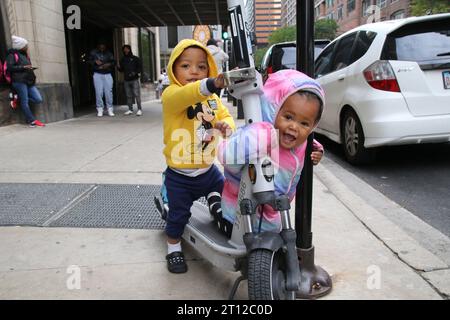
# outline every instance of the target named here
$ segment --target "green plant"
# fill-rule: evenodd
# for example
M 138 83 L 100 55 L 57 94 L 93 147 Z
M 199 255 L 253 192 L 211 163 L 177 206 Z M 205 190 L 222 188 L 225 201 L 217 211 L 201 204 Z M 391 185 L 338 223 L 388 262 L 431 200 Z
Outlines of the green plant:
M 448 0 L 413 0 L 411 5 L 411 9 L 412 15 L 416 16 L 420 16 L 424 15 L 442 13 L 446 13 L 450 12 L 450 5 Z

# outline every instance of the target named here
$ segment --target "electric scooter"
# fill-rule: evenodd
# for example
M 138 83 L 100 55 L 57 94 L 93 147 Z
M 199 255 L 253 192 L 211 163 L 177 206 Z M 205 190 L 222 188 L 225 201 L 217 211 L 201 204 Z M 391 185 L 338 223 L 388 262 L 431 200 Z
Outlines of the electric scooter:
M 207 205 L 197 200 L 191 208 L 191 217 L 182 237 L 198 254 L 218 268 L 241 273 L 233 286 L 229 298 L 232 300 L 240 283 L 243 279 L 248 279 L 248 295 L 250 300 L 293 300 L 299 288 L 300 274 L 296 245 L 296 233 L 292 226 L 289 213 L 290 201 L 286 195 L 276 196 L 274 190 L 274 168 L 270 158 L 256 160 L 256 164 L 247 164 L 243 169 L 238 198 L 239 207 L 229 240 L 217 227 Z M 251 53 L 251 43 L 245 20 L 243 0 L 228 0 L 228 9 L 230 18 L 231 34 L 235 58 L 238 68 L 224 73 L 229 94 L 238 99 L 242 100 L 246 125 L 262 121 L 260 102 L 262 91 L 262 79 L 260 74 L 256 71 Z M 281 215 L 282 229 L 279 233 L 273 232 L 258 232 L 254 227 L 257 223 L 256 212 L 262 205 L 269 205 Z M 164 219 L 169 209 L 160 195 L 154 198 L 157 207 Z

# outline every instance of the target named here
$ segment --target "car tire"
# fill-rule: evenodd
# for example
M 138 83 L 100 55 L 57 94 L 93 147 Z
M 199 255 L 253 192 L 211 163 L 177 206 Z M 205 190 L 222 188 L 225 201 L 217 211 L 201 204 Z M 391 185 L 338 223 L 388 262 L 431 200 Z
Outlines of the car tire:
M 350 163 L 354 165 L 366 164 L 372 162 L 374 159 L 375 153 L 374 149 L 366 149 L 364 146 L 365 137 L 361 123 L 356 113 L 352 110 L 347 110 L 344 114 L 342 118 L 341 127 L 341 136 L 343 149 L 345 156 L 346 160 Z

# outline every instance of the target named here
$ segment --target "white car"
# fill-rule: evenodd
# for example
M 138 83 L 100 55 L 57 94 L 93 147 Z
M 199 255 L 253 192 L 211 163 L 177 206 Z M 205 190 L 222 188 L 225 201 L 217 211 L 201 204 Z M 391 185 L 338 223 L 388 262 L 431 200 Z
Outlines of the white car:
M 326 104 L 322 118 L 316 131 L 343 145 L 347 161 L 353 164 L 363 163 L 371 160 L 376 146 L 427 143 L 450 142 L 450 14 L 433 15 L 381 22 L 363 25 L 349 31 L 332 41 L 317 58 L 315 64 L 315 72 L 317 80 L 324 88 L 326 95 Z

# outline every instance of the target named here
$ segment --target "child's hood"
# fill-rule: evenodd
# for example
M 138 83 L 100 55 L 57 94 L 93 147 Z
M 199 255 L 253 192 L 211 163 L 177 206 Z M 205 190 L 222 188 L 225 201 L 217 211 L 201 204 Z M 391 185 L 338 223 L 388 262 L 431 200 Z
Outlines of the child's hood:
M 169 79 L 171 84 L 176 84 L 182 86 L 176 78 L 173 72 L 173 67 L 174 63 L 178 57 L 182 54 L 185 49 L 192 46 L 197 46 L 204 50 L 207 55 L 208 69 L 209 69 L 208 78 L 217 77 L 218 73 L 216 64 L 214 59 L 209 50 L 201 43 L 195 40 L 191 39 L 185 39 L 180 41 L 173 50 L 171 54 L 167 68 L 168 74 Z
M 277 115 L 281 107 L 288 97 L 294 93 L 300 90 L 311 92 L 317 95 L 321 100 L 323 105 L 325 105 L 324 91 L 318 82 L 304 74 L 296 70 L 281 70 L 270 75 L 263 87 L 264 95 L 261 102 L 261 108 L 263 120 L 264 121 L 274 124 Z

